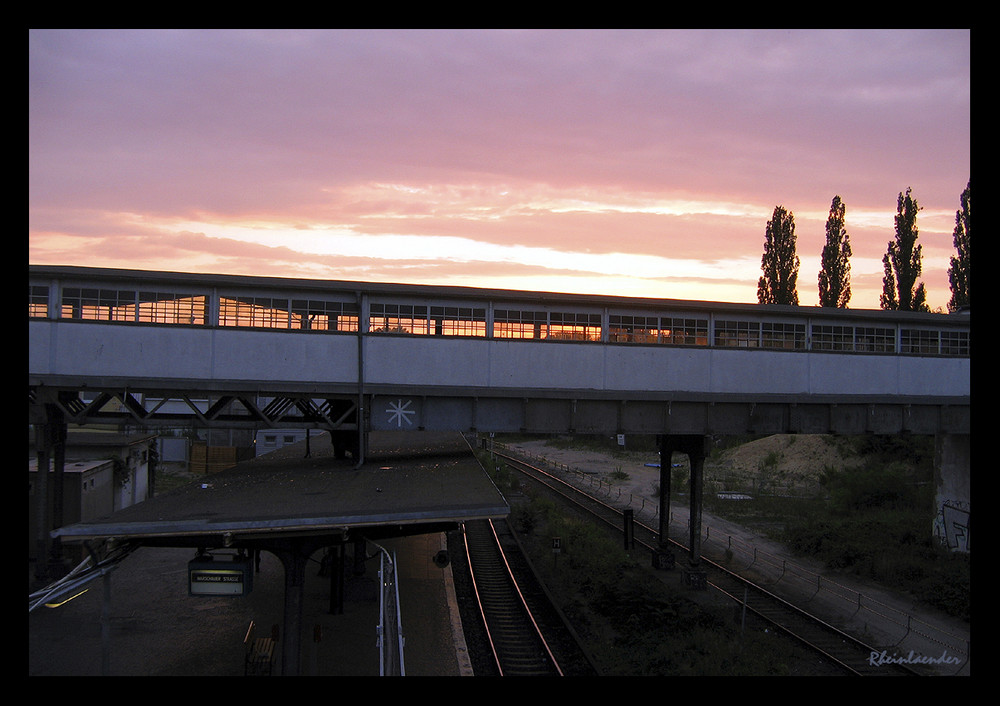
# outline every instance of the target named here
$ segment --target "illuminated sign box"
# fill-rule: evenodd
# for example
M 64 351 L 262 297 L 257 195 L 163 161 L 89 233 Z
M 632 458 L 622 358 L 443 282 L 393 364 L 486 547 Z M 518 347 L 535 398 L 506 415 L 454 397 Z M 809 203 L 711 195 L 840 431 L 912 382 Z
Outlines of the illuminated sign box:
M 189 596 L 243 596 L 249 594 L 252 589 L 252 568 L 249 559 L 236 559 L 229 561 L 217 561 L 210 558 L 201 557 L 188 562 Z

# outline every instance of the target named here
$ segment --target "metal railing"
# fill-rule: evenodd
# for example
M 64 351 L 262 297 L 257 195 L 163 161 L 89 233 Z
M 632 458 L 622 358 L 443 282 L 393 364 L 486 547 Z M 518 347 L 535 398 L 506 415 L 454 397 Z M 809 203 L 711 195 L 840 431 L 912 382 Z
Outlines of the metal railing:
M 377 640 L 380 664 L 380 676 L 405 676 L 404 639 L 402 632 L 396 559 L 395 552 L 391 553 L 380 546 L 380 563 L 379 622 L 377 628 Z
M 942 650 L 961 660 L 953 673 L 968 674 L 971 649 L 971 640 L 892 606 L 864 592 L 848 587 L 798 563 L 777 556 L 725 531 L 719 531 L 703 521 L 702 553 L 738 572 L 753 571 L 756 582 L 794 598 L 793 603 L 818 606 L 823 603 L 823 610 L 833 612 L 865 630 L 877 624 L 893 647 L 922 651 L 925 655 L 934 650 Z M 595 474 L 519 450 L 518 455 L 567 474 L 574 483 L 608 499 L 616 500 L 635 513 L 635 521 L 659 522 L 659 502 L 614 491 L 612 484 L 602 480 Z M 668 532 L 678 528 L 680 536 L 687 539 L 690 521 L 671 514 L 667 520 Z M 494 442 L 497 448 L 507 448 L 502 442 Z

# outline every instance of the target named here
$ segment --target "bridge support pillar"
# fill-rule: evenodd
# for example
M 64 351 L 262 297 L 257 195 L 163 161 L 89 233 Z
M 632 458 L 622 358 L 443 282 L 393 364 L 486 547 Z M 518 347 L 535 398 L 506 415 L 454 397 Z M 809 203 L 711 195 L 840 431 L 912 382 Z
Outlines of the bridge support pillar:
M 658 515 L 659 519 L 658 531 L 659 539 L 658 545 L 653 555 L 653 567 L 659 569 L 673 569 L 675 562 L 675 557 L 669 546 L 669 528 L 671 513 L 670 509 L 671 491 L 671 473 L 672 457 L 675 447 L 675 437 L 666 435 L 657 436 L 660 458 L 660 469 L 659 482 L 660 490 Z
M 344 596 L 345 570 L 344 566 L 345 556 L 345 544 L 341 541 L 327 548 L 322 562 L 320 576 L 329 576 L 330 582 L 329 614 L 334 615 L 343 614 L 344 606 Z
M 654 565 L 658 568 L 672 568 L 674 564 L 673 554 L 669 548 L 669 535 L 672 455 L 676 452 L 688 455 L 691 470 L 690 490 L 689 555 L 685 574 L 686 582 L 693 587 L 704 588 L 704 572 L 700 566 L 703 474 L 704 461 L 709 451 L 709 438 L 701 435 L 660 435 L 658 439 L 660 451 L 660 496 L 659 547 L 654 556 Z
M 267 547 L 282 563 L 285 574 L 283 620 L 281 659 L 283 676 L 301 676 L 302 623 L 305 588 L 305 575 L 306 567 L 312 554 L 320 548 L 322 541 L 306 538 L 277 541 L 276 545 Z
M 35 437 L 37 468 L 34 486 L 35 498 L 34 518 L 35 544 L 34 558 L 36 563 L 35 576 L 37 582 L 42 585 L 52 579 L 63 577 L 66 571 L 60 537 L 50 539 L 50 531 L 64 523 L 64 475 L 67 426 L 62 410 L 56 404 L 45 404 L 46 422 L 35 424 Z
M 35 438 L 37 462 L 37 470 L 34 484 L 35 504 L 35 518 L 34 526 L 35 548 L 33 557 L 35 561 L 35 580 L 40 585 L 46 583 L 49 575 L 47 560 L 49 545 L 48 534 L 50 521 L 49 490 L 49 474 L 51 447 L 51 435 L 48 423 L 35 425 Z
M 938 434 L 935 439 L 935 499 L 934 518 L 932 532 L 941 547 L 958 552 L 971 552 L 971 434 Z

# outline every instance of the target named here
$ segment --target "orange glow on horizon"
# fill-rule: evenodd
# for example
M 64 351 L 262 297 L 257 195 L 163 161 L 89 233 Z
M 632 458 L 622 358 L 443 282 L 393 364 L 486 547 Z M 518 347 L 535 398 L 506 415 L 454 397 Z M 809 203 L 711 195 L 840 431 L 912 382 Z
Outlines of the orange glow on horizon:
M 779 203 L 795 215 L 801 304 L 818 303 L 817 277 L 831 198 L 843 198 L 852 248 L 852 308 L 878 309 L 886 245 L 892 239 L 897 194 L 911 188 L 919 201 L 923 275 L 931 308 L 944 309 L 950 296 L 948 270 L 955 216 L 971 170 L 971 38 L 969 30 L 52 30 L 29 30 L 29 262 L 34 264 L 430 285 L 755 303 L 766 223 Z M 147 303 L 135 314 L 159 321 L 199 316 L 196 311 L 161 312 Z M 302 320 L 334 327 L 335 313 L 313 312 Z M 265 306 L 233 317 L 283 318 Z M 831 106 L 823 89 L 836 77 L 837 102 Z

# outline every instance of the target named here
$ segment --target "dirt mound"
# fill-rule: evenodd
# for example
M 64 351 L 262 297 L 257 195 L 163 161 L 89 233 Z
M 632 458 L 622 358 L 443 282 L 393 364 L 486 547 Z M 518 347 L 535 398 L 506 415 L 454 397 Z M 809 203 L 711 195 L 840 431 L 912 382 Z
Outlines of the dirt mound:
M 753 441 L 725 451 L 709 464 L 715 473 L 743 478 L 759 478 L 763 477 L 780 478 L 792 483 L 815 483 L 826 469 L 841 469 L 859 466 L 863 462 L 842 439 L 827 435 L 789 435 L 777 434 Z
M 827 435 L 773 435 L 713 454 L 705 463 L 705 477 L 711 490 L 761 491 L 812 494 L 820 490 L 819 479 L 828 468 L 843 469 L 858 466 L 863 462 L 844 439 Z M 529 458 L 543 458 L 549 462 L 584 473 L 602 476 L 616 487 L 637 497 L 655 498 L 659 485 L 659 455 L 655 452 L 640 452 L 614 456 L 608 452 L 564 444 L 554 444 L 548 439 L 510 443 L 508 447 Z M 686 478 L 687 457 L 675 456 L 674 461 L 683 468 L 678 473 Z

